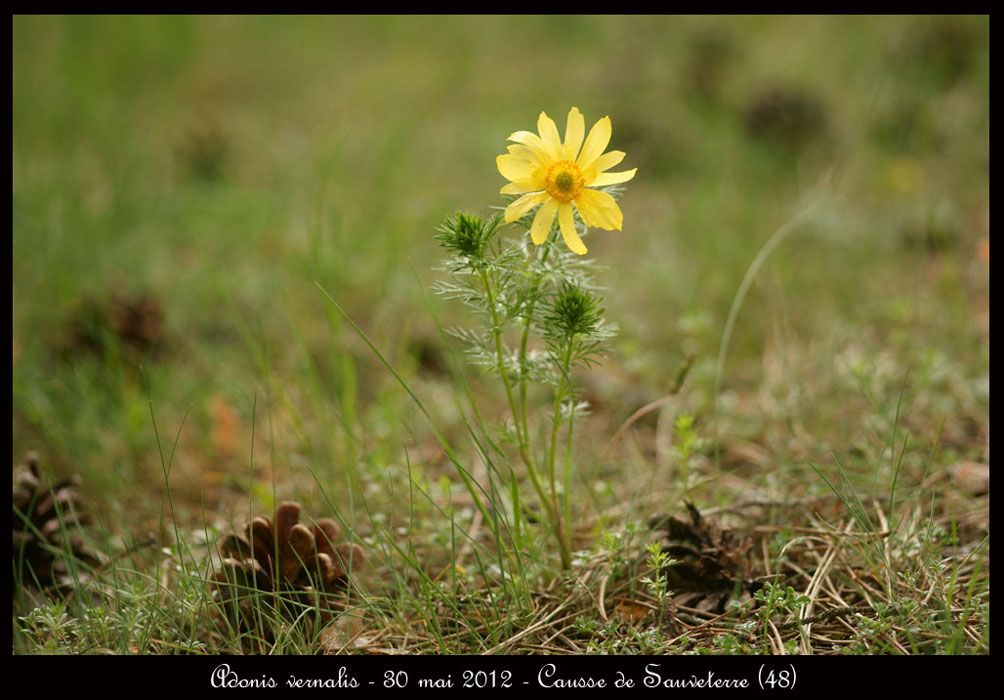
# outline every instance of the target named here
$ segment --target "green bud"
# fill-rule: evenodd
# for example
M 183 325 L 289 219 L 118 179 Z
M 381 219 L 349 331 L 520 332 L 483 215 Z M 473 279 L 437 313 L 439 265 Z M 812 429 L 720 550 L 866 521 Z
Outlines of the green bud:
M 436 238 L 442 247 L 455 253 L 475 261 L 483 261 L 489 243 L 501 221 L 501 217 L 496 215 L 483 222 L 479 216 L 462 212 L 458 212 L 453 219 L 448 218 L 437 231 Z
M 600 305 L 601 298 L 595 296 L 588 290 L 571 283 L 565 282 L 562 286 L 546 319 L 547 325 L 558 331 L 557 335 L 568 337 L 579 335 L 587 335 L 595 331 L 600 324 L 604 310 Z

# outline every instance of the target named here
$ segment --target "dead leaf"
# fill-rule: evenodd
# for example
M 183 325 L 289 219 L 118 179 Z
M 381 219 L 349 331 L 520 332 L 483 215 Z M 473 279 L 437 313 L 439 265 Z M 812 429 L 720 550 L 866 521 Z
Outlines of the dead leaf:
M 621 600 L 616 606 L 614 612 L 626 618 L 632 622 L 636 622 L 644 619 L 651 611 L 651 607 L 629 600 Z

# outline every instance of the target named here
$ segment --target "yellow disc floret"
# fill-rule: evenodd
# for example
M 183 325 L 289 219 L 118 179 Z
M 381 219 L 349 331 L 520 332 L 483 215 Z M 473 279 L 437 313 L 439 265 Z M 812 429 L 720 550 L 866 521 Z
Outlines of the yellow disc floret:
M 548 195 L 564 203 L 570 202 L 580 195 L 585 183 L 584 177 L 579 167 L 571 161 L 563 160 L 553 163 L 548 170 L 545 179 L 545 190 Z

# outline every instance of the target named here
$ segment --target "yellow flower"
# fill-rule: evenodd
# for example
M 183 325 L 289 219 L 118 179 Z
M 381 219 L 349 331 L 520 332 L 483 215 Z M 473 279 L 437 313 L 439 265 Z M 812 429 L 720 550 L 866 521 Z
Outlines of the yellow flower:
M 560 139 L 556 123 L 542 111 L 538 119 L 538 134 L 519 130 L 508 137 L 516 144 L 508 146 L 508 153 L 497 157 L 497 166 L 501 174 L 511 182 L 501 189 L 501 194 L 524 194 L 505 209 L 505 221 L 509 223 L 518 219 L 539 204 L 540 208 L 533 221 L 530 232 L 533 242 L 538 245 L 545 242 L 556 213 L 564 242 L 574 252 L 582 256 L 588 251 L 575 229 L 573 203 L 586 226 L 621 231 L 623 214 L 611 195 L 589 187 L 602 187 L 625 182 L 633 178 L 637 169 L 612 173 L 605 172 L 619 163 L 626 154 L 620 150 L 603 153 L 611 138 L 611 123 L 608 116 L 596 122 L 585 139 L 584 118 L 577 108 L 572 107 L 567 118 L 564 144 Z

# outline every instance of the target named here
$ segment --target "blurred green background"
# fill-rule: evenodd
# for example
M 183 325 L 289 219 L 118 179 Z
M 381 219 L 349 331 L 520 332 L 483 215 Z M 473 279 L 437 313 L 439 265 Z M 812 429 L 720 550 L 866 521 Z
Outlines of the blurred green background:
M 425 296 L 441 255 L 431 236 L 442 219 L 460 208 L 485 214 L 503 203 L 494 159 L 515 129 L 533 129 L 542 109 L 560 124 L 573 104 L 592 122 L 608 114 L 614 126 L 610 148 L 627 151 L 624 167 L 639 169 L 622 198 L 624 231 L 590 233 L 590 254 L 601 264 L 608 316 L 622 327 L 612 358 L 589 381 L 600 435 L 608 438 L 633 410 L 666 392 L 687 354 L 696 358 L 682 401 L 705 423 L 713 407 L 714 370 L 726 317 L 748 266 L 772 233 L 810 205 L 813 213 L 771 255 L 742 305 L 722 377 L 722 431 L 785 462 L 849 448 L 900 400 L 910 429 L 969 459 L 988 458 L 989 17 L 64 17 L 13 17 L 13 454 L 37 448 L 53 470 L 85 472 L 91 491 L 128 513 L 138 485 L 162 486 L 161 453 L 168 458 L 180 427 L 172 484 L 194 504 L 220 486 L 246 484 L 254 420 L 256 475 L 280 484 L 306 466 L 340 471 L 360 462 L 378 471 L 402 460 L 401 443 L 410 439 L 409 406 L 384 370 L 333 312 L 317 285 L 324 287 L 420 389 L 443 422 L 455 421 L 448 383 L 437 371 L 447 361 L 432 313 L 445 325 L 466 320 L 462 310 Z

